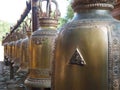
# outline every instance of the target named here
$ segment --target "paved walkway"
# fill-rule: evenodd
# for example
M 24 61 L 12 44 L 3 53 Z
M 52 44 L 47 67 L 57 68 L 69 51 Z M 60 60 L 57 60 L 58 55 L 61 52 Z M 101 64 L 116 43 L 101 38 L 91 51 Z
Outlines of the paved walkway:
M 7 88 L 6 81 L 9 80 L 9 67 L 4 65 L 4 64 L 1 60 L 0 62 L 0 90 L 7 90 Z
M 10 79 L 10 75 L 9 66 L 5 66 L 3 61 L 0 61 L 0 90 L 29 90 L 25 88 L 27 87 L 24 85 L 22 79 L 25 77 L 18 76 L 16 76 L 18 77 L 11 80 Z

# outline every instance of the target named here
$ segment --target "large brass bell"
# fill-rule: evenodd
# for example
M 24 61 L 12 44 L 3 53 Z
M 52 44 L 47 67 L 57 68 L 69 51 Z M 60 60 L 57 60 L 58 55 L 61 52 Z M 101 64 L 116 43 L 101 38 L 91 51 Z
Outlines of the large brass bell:
M 110 10 L 113 9 L 113 4 L 116 0 L 72 0 L 72 7 L 74 10 L 75 14 L 72 20 L 60 29 L 60 32 L 56 41 L 56 46 L 54 62 L 53 68 L 53 82 L 52 87 L 53 85 L 53 90 L 120 90 L 120 47 L 119 49 L 120 43 L 120 22 L 116 20 L 112 17 L 110 13 L 111 13 Z
M 55 44 L 55 39 L 57 35 L 57 30 L 56 32 L 58 21 L 58 13 L 59 13 L 58 9 L 57 2 L 52 0 L 52 2 L 56 4 L 56 9 L 54 13 L 55 13 L 52 18 L 51 14 L 50 16 L 51 12 L 52 11 L 49 11 L 51 7 L 47 6 L 48 7 L 46 12 L 41 11 L 42 9 L 42 7 L 40 6 L 36 7 L 39 8 L 36 10 L 39 10 L 37 16 L 38 14 L 38 18 L 39 26 L 38 30 L 34 31 L 30 39 L 30 70 L 28 77 L 25 82 L 29 87 L 44 88 L 51 88 L 51 74 L 52 66 L 53 56 L 53 52 Z M 38 0 L 38 1 L 40 4 L 41 5 L 43 1 L 45 1 L 50 4 L 47 0 Z

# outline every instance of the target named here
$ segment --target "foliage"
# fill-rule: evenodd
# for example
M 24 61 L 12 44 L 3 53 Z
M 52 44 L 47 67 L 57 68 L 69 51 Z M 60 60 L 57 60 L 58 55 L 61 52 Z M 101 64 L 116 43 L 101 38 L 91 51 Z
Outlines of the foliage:
M 4 37 L 6 33 L 10 31 L 10 24 L 4 21 L 1 21 L 0 19 L 0 40 L 1 42 L 3 35 Z
M 59 23 L 59 27 L 60 27 L 71 20 L 73 17 L 74 13 L 72 9 L 70 3 L 67 7 L 67 12 L 65 17 L 64 18 L 60 18 L 59 21 L 60 25 Z

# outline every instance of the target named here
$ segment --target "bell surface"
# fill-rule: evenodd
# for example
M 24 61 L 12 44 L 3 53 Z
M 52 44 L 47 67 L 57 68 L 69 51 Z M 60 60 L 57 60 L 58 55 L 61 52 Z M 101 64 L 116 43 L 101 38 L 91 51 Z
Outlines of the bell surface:
M 52 81 L 53 79 L 52 86 L 52 90 L 118 90 L 120 89 L 119 85 L 120 81 L 120 69 L 119 71 L 120 65 L 120 47 L 119 49 L 120 43 L 120 22 L 116 20 L 111 16 L 110 11 L 113 7 L 113 5 L 111 4 L 114 0 L 113 1 L 109 0 L 72 0 L 75 2 L 72 2 L 72 6 L 76 14 L 74 16 L 72 20 L 61 28 L 57 39 L 56 40 L 55 55 L 53 65 L 53 71 L 52 76 L 53 74 Z M 84 2 L 87 1 L 88 3 Z

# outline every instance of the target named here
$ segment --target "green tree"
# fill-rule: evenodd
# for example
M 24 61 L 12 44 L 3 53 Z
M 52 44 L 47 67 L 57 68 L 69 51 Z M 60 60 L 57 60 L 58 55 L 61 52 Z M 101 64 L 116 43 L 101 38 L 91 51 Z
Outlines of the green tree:
M 0 20 L 0 40 L 1 42 L 3 35 L 4 37 L 6 33 L 10 31 L 10 23 L 3 21 Z
M 71 5 L 70 3 L 67 7 L 67 12 L 65 17 L 64 18 L 60 18 L 59 21 L 60 25 L 59 23 L 59 27 L 60 27 L 72 19 L 74 14 L 72 7 L 71 9 Z M 69 1 L 70 0 L 68 0 L 68 1 Z

